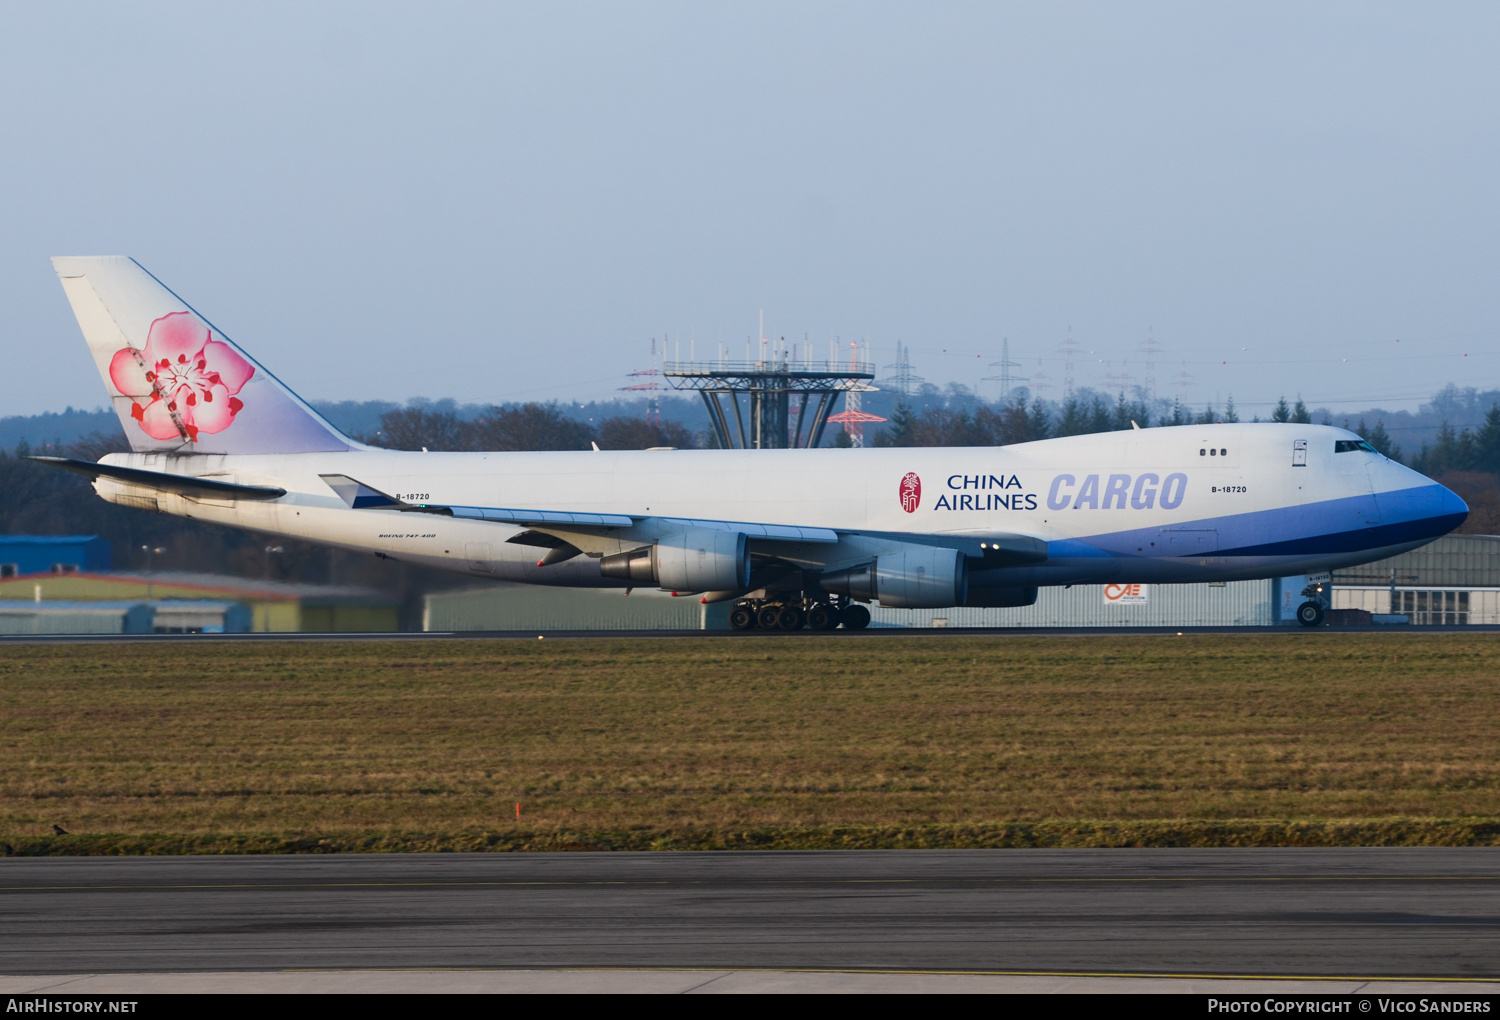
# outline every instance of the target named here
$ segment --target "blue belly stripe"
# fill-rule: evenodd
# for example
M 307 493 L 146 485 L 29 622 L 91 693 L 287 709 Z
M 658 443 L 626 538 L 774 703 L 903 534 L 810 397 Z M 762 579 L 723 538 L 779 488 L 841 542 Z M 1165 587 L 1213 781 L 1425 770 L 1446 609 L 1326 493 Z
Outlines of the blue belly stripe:
M 1227 557 L 1313 555 L 1353 552 L 1440 537 L 1462 524 L 1468 514 L 1468 508 L 1454 493 L 1435 483 L 1408 489 L 1323 501 L 1310 504 L 1154 526 L 1049 543 L 1049 555 L 1055 559 L 1085 556 L 1161 557 L 1165 551 L 1157 544 L 1163 530 L 1212 530 L 1218 532 L 1218 550 L 1192 552 L 1184 555 Z

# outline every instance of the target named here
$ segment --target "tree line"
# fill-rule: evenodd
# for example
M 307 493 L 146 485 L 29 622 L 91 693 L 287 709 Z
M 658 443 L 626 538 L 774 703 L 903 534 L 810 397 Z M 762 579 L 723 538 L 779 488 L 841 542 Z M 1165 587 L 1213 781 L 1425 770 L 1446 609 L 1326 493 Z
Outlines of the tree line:
M 1434 476 L 1454 471 L 1500 474 L 1500 406 L 1492 406 L 1479 428 L 1456 430 L 1445 423 L 1435 443 L 1423 445 L 1411 459 L 1411 466 L 1422 473 Z
M 408 406 L 381 414 L 379 430 L 358 438 L 372 445 L 401 450 L 462 451 L 548 451 L 589 450 L 594 443 L 602 450 L 638 450 L 656 447 L 692 448 L 698 445 L 695 435 L 684 426 L 673 421 L 648 421 L 640 417 L 611 417 L 595 425 L 568 416 L 557 403 L 532 403 L 508 406 L 490 406 L 473 418 L 463 418 L 451 411 Z
M 382 413 L 378 430 L 357 438 L 372 445 L 401 450 L 464 451 L 584 450 L 595 443 L 604 451 L 661 447 L 691 448 L 716 445 L 712 431 L 696 434 L 676 421 L 649 422 L 640 417 L 613 417 L 596 424 L 571 417 L 556 403 L 528 403 L 519 405 L 489 407 L 475 417 L 463 417 L 453 411 L 410 406 Z M 1040 398 L 973 407 L 928 406 L 919 412 L 906 402 L 898 403 L 888 426 L 874 433 L 871 445 L 893 447 L 1006 445 L 1042 439 L 1146 427 L 1241 421 L 1231 398 L 1220 411 L 1211 406 L 1193 413 L 1178 403 L 1167 413 L 1154 415 L 1149 404 L 1122 395 L 1112 403 L 1095 392 L 1052 403 Z M 1312 421 L 1301 398 L 1291 406 L 1283 399 L 1269 420 L 1299 422 Z M 827 445 L 849 446 L 849 440 L 842 430 L 829 429 Z
M 1211 404 L 1201 411 L 1191 412 L 1180 403 L 1174 403 L 1168 412 L 1153 414 L 1151 406 L 1144 401 L 1127 399 L 1123 393 L 1113 403 L 1097 393 L 1083 393 L 1054 404 L 1037 397 L 1028 402 L 1023 397 L 997 405 L 982 405 L 974 408 L 930 406 L 918 413 L 906 402 L 898 403 L 889 426 L 874 437 L 872 445 L 897 447 L 966 446 L 1007 445 L 1035 440 L 1143 428 L 1241 421 L 1231 397 L 1221 410 Z M 1277 422 L 1312 422 L 1310 414 L 1300 396 L 1292 406 L 1282 397 L 1269 420 Z

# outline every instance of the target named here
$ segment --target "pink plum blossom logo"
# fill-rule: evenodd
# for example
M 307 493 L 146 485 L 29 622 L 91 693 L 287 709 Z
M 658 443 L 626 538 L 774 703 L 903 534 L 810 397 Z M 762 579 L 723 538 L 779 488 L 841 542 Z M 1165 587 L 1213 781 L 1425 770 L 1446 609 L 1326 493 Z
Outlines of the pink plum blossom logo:
M 121 393 L 132 398 L 132 414 L 144 432 L 158 441 L 183 437 L 195 443 L 200 432 L 217 433 L 229 427 L 244 405 L 236 396 L 256 369 L 226 343 L 212 339 L 212 331 L 191 313 L 183 311 L 166 315 L 152 322 L 144 349 L 122 348 L 111 358 L 110 379 Z

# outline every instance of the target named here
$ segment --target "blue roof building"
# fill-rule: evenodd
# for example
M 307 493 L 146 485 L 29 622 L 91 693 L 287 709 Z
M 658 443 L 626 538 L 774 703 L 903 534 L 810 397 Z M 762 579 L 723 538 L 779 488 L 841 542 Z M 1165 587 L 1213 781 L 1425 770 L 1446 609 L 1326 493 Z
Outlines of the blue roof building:
M 0 535 L 0 577 L 11 577 L 28 574 L 51 573 L 55 574 L 109 570 L 111 565 L 111 546 L 107 540 L 94 535 L 49 536 Z

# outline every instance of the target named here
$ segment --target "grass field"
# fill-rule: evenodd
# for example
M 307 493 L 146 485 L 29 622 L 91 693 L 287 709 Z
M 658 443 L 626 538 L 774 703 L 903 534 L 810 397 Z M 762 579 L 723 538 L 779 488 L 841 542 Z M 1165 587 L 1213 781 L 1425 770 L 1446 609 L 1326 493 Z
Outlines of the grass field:
M 1064 638 L 942 636 L 550 641 L 17 645 L 0 648 L 0 831 L 17 852 L 177 849 L 398 848 L 416 846 L 974 845 L 1037 842 L 1500 842 L 1500 637 L 1486 635 L 1332 633 Z M 54 823 L 74 835 L 52 839 Z

